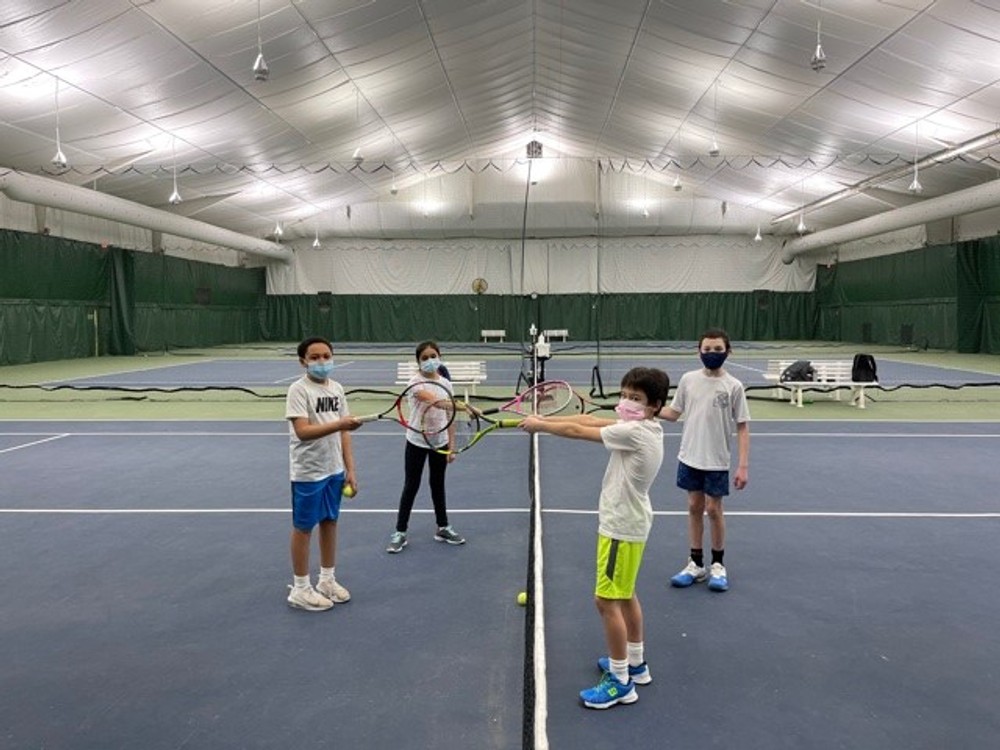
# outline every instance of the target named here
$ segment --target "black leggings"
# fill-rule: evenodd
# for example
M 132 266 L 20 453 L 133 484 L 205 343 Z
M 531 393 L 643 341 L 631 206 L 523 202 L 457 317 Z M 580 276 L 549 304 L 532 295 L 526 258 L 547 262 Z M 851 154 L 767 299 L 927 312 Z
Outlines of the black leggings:
M 435 451 L 417 446 L 407 441 L 405 447 L 405 456 L 404 463 L 405 477 L 397 516 L 396 531 L 406 532 L 411 513 L 419 487 L 425 461 L 429 464 L 429 483 L 436 520 L 438 527 L 448 526 L 445 486 L 445 474 L 449 457 Z

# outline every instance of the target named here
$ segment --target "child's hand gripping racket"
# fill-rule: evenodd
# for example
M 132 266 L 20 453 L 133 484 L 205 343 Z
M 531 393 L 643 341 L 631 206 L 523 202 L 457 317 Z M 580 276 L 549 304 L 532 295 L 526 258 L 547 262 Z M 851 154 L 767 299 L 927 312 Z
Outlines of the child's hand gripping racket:
M 440 441 L 433 438 L 447 431 L 454 421 L 456 414 L 456 406 L 453 396 L 444 386 L 429 380 L 414 383 L 410 385 L 396 397 L 392 404 L 381 412 L 358 417 L 361 423 L 385 419 L 394 421 L 408 429 L 421 434 L 432 444 Z
M 564 413 L 576 413 L 579 409 L 579 400 L 570 385 L 563 381 L 543 381 L 528 389 L 515 398 L 500 406 L 481 410 L 467 404 L 459 408 L 455 421 L 455 447 L 451 449 L 438 449 L 438 452 L 446 454 L 459 454 L 469 449 L 486 435 L 497 429 L 513 428 L 520 425 L 524 417 L 534 414 L 549 416 Z M 502 413 L 521 415 L 515 418 L 494 418 L 490 415 Z

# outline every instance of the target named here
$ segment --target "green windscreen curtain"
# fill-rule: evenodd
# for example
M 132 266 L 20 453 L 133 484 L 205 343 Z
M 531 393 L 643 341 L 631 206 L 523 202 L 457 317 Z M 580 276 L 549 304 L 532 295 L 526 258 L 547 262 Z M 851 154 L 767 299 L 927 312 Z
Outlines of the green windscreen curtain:
M 0 364 L 4 365 L 92 356 L 97 351 L 106 329 L 109 306 L 108 284 L 109 260 L 107 251 L 86 243 L 9 230 L 0 230 Z
M 818 310 L 817 336 L 820 340 L 923 346 L 953 350 L 956 346 L 957 284 L 957 249 L 953 244 L 854 261 L 818 268 L 815 296 Z
M 133 325 L 135 308 L 134 303 L 134 283 L 135 275 L 132 254 L 120 248 L 112 248 L 110 254 L 110 306 L 112 311 L 108 352 L 114 355 L 131 355 L 136 353 L 135 339 Z
M 526 296 L 474 295 L 275 295 L 267 297 L 265 334 L 269 340 L 299 340 L 311 335 L 323 335 L 339 341 L 415 341 L 430 337 L 443 341 L 476 341 L 482 329 L 504 329 L 510 341 L 526 340 L 530 324 L 542 329 L 566 329 L 573 340 L 693 340 L 709 327 L 724 326 L 733 338 L 747 340 L 762 338 L 812 338 L 816 312 L 811 293 L 783 293 L 760 291 L 745 293 L 649 294 L 578 294 Z
M 959 352 L 1000 354 L 1000 238 L 989 238 L 963 243 L 958 249 L 958 313 L 957 317 L 958 339 L 957 348 Z

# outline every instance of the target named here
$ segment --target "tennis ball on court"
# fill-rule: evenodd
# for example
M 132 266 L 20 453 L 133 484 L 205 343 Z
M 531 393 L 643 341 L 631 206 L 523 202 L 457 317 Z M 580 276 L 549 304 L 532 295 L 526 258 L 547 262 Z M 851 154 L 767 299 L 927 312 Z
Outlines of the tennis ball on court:
M 526 606 L 528 600 L 528 596 L 526 592 L 522 591 L 517 594 L 517 604 L 521 606 Z
M 355 489 L 350 484 L 345 484 L 342 491 L 343 496 L 349 498 L 353 498 L 356 493 Z

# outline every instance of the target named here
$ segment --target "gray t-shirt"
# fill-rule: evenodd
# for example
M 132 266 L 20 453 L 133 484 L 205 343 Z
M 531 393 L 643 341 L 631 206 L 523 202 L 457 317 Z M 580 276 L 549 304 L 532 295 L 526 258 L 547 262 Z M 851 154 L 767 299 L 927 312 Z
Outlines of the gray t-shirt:
M 649 491 L 662 463 L 664 452 L 662 425 L 655 420 L 644 419 L 637 421 L 619 421 L 601 428 L 602 441 L 611 454 L 603 480 L 599 504 L 599 534 L 613 539 L 634 542 L 645 542 L 649 534 L 653 517 Z
M 691 467 L 705 471 L 728 471 L 730 467 L 732 435 L 737 424 L 751 421 L 743 384 L 725 370 L 718 376 L 708 375 L 704 369 L 686 372 L 680 380 L 670 408 L 684 415 L 682 435 L 678 458 L 683 463 Z
M 317 481 L 344 471 L 345 467 L 343 459 L 341 436 L 338 432 L 313 440 L 301 441 L 296 434 L 291 419 L 305 416 L 313 424 L 325 424 L 350 415 L 343 387 L 337 382 L 328 379 L 323 385 L 304 376 L 290 385 L 287 396 L 285 416 L 288 420 L 290 439 L 290 477 L 292 481 Z

